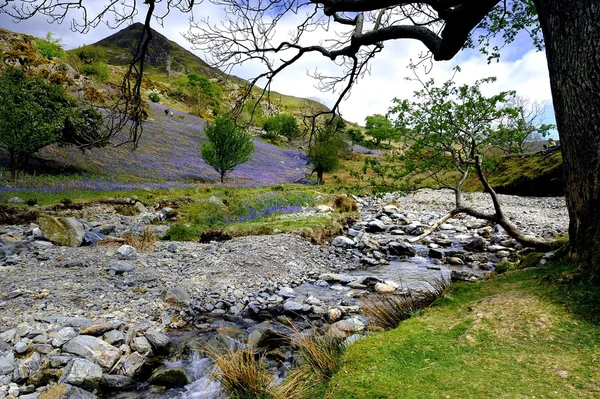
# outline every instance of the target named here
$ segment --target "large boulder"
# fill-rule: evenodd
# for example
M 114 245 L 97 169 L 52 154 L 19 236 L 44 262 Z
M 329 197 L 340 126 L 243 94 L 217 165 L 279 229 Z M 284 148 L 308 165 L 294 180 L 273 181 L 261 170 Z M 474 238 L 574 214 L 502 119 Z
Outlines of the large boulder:
M 79 335 L 71 340 L 63 347 L 63 351 L 83 357 L 93 361 L 99 365 L 106 369 L 111 369 L 120 356 L 120 350 L 117 348 L 96 337 L 85 335 Z
M 86 359 L 78 358 L 74 358 L 67 364 L 59 381 L 59 383 L 66 383 L 86 389 L 93 390 L 99 385 L 102 375 L 102 369 L 94 363 Z
M 347 237 L 343 236 L 337 236 L 331 241 L 331 245 L 337 247 L 345 248 L 349 248 L 354 246 L 354 241 L 351 239 Z
M 75 247 L 78 247 L 82 245 L 84 239 L 85 231 L 82 223 L 74 217 L 63 217 L 43 216 L 38 219 L 38 225 L 46 238 L 56 245 Z

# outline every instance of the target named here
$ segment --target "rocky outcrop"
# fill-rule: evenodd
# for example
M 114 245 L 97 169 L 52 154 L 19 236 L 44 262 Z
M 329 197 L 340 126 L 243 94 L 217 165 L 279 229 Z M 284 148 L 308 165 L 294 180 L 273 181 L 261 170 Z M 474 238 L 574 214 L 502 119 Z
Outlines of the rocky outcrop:
M 55 245 L 60 245 L 74 247 L 80 246 L 83 242 L 85 231 L 82 223 L 73 217 L 63 217 L 43 216 L 38 219 L 38 224 L 44 236 Z

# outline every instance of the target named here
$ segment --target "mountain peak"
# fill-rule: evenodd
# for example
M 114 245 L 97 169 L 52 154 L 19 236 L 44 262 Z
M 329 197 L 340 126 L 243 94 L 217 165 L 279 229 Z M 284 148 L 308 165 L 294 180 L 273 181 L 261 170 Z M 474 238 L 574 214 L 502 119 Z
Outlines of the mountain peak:
M 169 74 L 180 73 L 186 74 L 190 72 L 194 72 L 213 77 L 219 76 L 223 73 L 217 69 L 211 67 L 199 57 L 163 35 L 155 30 L 151 29 L 152 36 L 146 57 L 146 61 L 149 66 L 157 68 L 161 72 Z M 109 64 L 117 65 L 124 65 L 128 64 L 137 47 L 139 41 L 144 35 L 144 24 L 137 22 L 95 43 L 94 45 L 105 48 Z

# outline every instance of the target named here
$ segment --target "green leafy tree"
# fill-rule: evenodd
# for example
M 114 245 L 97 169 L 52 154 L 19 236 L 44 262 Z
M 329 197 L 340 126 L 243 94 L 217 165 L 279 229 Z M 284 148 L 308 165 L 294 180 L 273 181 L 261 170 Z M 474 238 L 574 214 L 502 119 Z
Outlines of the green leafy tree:
M 489 78 L 478 80 L 472 85 L 457 86 L 452 79 L 437 87 L 432 79 L 425 82 L 417 77 L 424 88 L 414 93 L 415 101 L 394 99 L 394 105 L 390 110 L 389 115 L 395 117 L 395 124 L 401 127 L 402 138 L 407 147 L 400 158 L 402 162 L 399 166 L 393 165 L 383 166 L 376 161 L 369 161 L 383 181 L 392 177 L 393 183 L 401 183 L 404 189 L 425 185 L 453 190 L 455 194 L 455 207 L 444 220 L 455 215 L 463 213 L 499 224 L 514 238 L 525 245 L 546 249 L 550 249 L 551 241 L 525 236 L 505 215 L 495 192 L 486 179 L 482 165 L 487 150 L 493 147 L 501 147 L 514 143 L 520 131 L 506 127 L 505 123 L 519 120 L 521 108 L 510 106 L 516 94 L 509 90 L 489 97 L 482 94 L 480 89 L 483 84 L 494 82 L 496 78 Z M 461 187 L 473 170 L 486 191 L 491 197 L 494 207 L 494 213 L 486 213 L 472 208 L 463 201 Z
M 201 148 L 201 155 L 205 162 L 219 173 L 221 183 L 223 183 L 227 173 L 233 170 L 239 165 L 248 161 L 254 149 L 254 144 L 251 136 L 247 134 L 238 127 L 233 120 L 225 116 L 218 116 L 215 120 L 214 124 L 210 124 L 206 127 L 205 131 L 208 137 L 209 141 L 204 143 Z
M 323 184 L 323 174 L 326 172 L 331 172 L 338 169 L 340 165 L 341 157 L 349 153 L 350 149 L 344 133 L 345 124 L 341 118 L 336 118 L 332 121 L 326 121 L 323 125 L 316 127 L 308 158 L 313 167 L 313 173 L 317 173 L 317 184 Z
M 39 78 L 27 78 L 21 69 L 8 69 L 0 78 L 0 147 L 8 152 L 12 180 L 16 180 L 16 171 L 25 167 L 31 157 L 39 150 L 51 144 L 58 143 L 66 145 L 74 145 L 81 144 L 82 148 L 101 145 L 97 139 L 101 125 L 101 118 L 97 111 L 90 108 L 79 108 L 75 100 L 68 97 L 62 87 L 54 84 L 50 84 Z
M 365 135 L 364 134 L 360 129 L 356 128 L 348 128 L 346 132 L 351 141 L 352 146 L 353 145 L 361 142 L 365 139 Z
M 366 117 L 366 123 L 365 127 L 366 133 L 373 137 L 375 141 L 376 146 L 379 147 L 382 141 L 390 141 L 396 137 L 396 130 L 393 123 L 385 116 L 380 114 L 374 114 Z
M 280 113 L 265 120 L 263 127 L 269 136 L 273 136 L 280 135 L 286 138 L 289 142 L 300 137 L 302 132 L 299 127 L 297 119 L 293 116 L 285 113 Z
M 64 55 L 64 51 L 62 47 L 62 42 L 60 38 L 54 37 L 53 33 L 49 32 L 46 35 L 45 39 L 36 39 L 33 44 L 40 54 L 49 59 L 60 57 Z

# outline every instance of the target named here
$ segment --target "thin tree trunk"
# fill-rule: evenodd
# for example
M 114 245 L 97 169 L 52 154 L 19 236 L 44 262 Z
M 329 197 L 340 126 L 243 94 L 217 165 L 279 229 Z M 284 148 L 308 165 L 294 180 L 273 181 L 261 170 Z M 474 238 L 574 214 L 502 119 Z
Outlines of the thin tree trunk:
M 10 152 L 9 158 L 10 174 L 10 179 L 13 184 L 16 180 L 16 161 L 14 152 Z
M 600 1 L 590 0 L 534 0 L 543 32 L 556 120 L 560 138 L 563 158 L 566 200 L 570 218 L 569 233 L 572 256 L 577 257 L 583 267 L 592 269 L 596 274 L 600 273 L 600 194 L 600 26 Z

